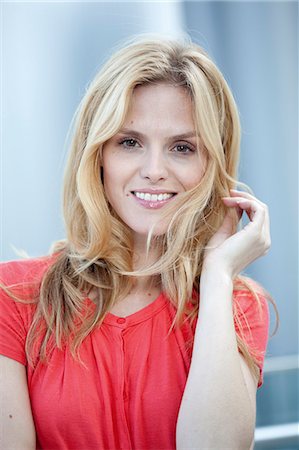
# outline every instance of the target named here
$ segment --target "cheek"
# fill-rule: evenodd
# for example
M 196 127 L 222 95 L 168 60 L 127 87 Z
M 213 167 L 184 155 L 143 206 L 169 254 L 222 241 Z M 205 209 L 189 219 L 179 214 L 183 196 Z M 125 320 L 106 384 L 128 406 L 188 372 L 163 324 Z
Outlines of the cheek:
M 114 177 L 112 177 L 112 174 L 106 171 L 103 171 L 103 183 L 104 191 L 106 196 L 109 201 L 111 200 L 111 196 L 113 199 L 113 195 L 117 186 L 116 185 Z
M 194 165 L 188 169 L 190 170 L 185 171 L 184 175 L 183 180 L 184 187 L 188 190 L 192 189 L 193 188 L 198 185 L 203 177 L 205 172 L 206 166 L 204 162 L 199 163 L 201 164 L 192 164 Z
M 112 185 L 113 186 L 117 181 L 119 177 L 119 171 L 120 163 L 113 158 L 113 154 L 107 152 L 105 152 L 109 154 L 103 157 L 103 158 L 101 170 L 103 183 L 104 184 L 104 188 Z
M 103 164 L 103 166 L 101 168 L 101 175 L 104 191 L 108 200 L 110 201 L 111 193 L 113 196 L 113 191 L 112 187 L 115 186 L 115 177 L 113 171 L 109 170 L 105 164 Z
M 112 207 L 117 210 L 122 207 L 123 197 L 125 190 L 126 184 L 126 180 L 125 171 L 122 164 L 118 163 L 120 162 L 114 164 L 112 160 L 108 159 L 110 160 L 103 164 L 102 171 L 102 181 L 105 194 L 107 200 Z

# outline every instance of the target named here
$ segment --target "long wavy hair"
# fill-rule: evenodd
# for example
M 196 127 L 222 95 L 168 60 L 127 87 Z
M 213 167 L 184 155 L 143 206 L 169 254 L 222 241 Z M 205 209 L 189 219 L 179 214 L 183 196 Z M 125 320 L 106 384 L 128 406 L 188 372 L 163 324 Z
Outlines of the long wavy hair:
M 172 40 L 157 38 L 139 38 L 132 40 L 112 55 L 91 83 L 77 111 L 72 141 L 65 174 L 63 200 L 66 240 L 58 244 L 54 260 L 45 273 L 38 291 L 35 316 L 27 339 L 26 349 L 29 360 L 38 333 L 44 333 L 39 357 L 46 360 L 49 342 L 60 348 L 68 341 L 73 355 L 78 357 L 80 345 L 84 339 L 95 327 L 100 325 L 105 315 L 119 299 L 128 293 L 134 282 L 134 276 L 157 275 L 161 278 L 162 289 L 176 308 L 175 324 L 196 316 L 198 311 L 198 293 L 204 253 L 207 243 L 222 223 L 227 209 L 220 198 L 229 195 L 229 189 L 236 187 L 240 140 L 240 126 L 237 108 L 231 92 L 222 74 L 202 48 L 188 40 Z M 161 82 L 182 87 L 189 93 L 192 101 L 195 128 L 206 153 L 207 160 L 205 173 L 198 186 L 178 197 L 167 232 L 156 240 L 150 235 L 148 244 L 159 245 L 161 256 L 154 264 L 136 272 L 132 271 L 133 245 L 131 231 L 112 209 L 106 199 L 100 171 L 103 145 L 122 128 L 136 86 Z M 241 334 L 236 336 L 239 349 L 253 371 L 256 367 L 258 355 L 248 348 Z M 249 289 L 259 303 L 259 291 L 240 275 L 234 282 L 234 289 Z M 91 289 L 96 289 L 98 294 L 94 308 L 88 309 L 84 300 Z M 240 324 L 242 312 L 235 301 L 234 310 L 235 323 Z M 191 298 L 195 307 L 188 312 L 187 305 Z

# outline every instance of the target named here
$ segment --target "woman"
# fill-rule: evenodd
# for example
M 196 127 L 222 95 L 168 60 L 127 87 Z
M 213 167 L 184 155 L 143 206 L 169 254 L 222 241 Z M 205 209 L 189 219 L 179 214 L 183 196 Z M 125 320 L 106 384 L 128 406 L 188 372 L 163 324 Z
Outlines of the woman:
M 262 384 L 262 368 L 268 334 L 268 311 L 265 296 L 261 288 L 239 274 L 253 261 L 266 253 L 270 245 L 268 208 L 251 194 L 235 190 L 240 134 L 237 110 L 231 93 L 222 75 L 207 55 L 196 44 L 157 39 L 136 39 L 114 54 L 92 82 L 79 109 L 64 182 L 64 211 L 67 239 L 57 245 L 54 254 L 43 258 L 6 263 L 2 267 L 1 325 L 2 421 L 4 425 L 1 449 L 169 449 L 173 448 L 248 449 L 252 447 L 255 421 L 255 397 L 257 386 Z M 236 226 L 243 212 L 249 217 L 249 223 L 238 232 Z

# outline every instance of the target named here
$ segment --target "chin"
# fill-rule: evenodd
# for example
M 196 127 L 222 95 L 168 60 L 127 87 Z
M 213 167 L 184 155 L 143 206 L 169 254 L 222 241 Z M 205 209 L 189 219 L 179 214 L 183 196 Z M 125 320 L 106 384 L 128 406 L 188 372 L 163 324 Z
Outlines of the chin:
M 140 228 L 135 226 L 132 230 L 133 234 L 134 237 L 138 239 L 143 239 L 146 241 L 150 232 L 152 231 L 152 236 L 155 237 L 163 236 L 166 233 L 167 229 L 167 225 L 166 225 L 158 224 L 160 225 L 156 225 L 153 229 L 153 226 L 141 227 Z

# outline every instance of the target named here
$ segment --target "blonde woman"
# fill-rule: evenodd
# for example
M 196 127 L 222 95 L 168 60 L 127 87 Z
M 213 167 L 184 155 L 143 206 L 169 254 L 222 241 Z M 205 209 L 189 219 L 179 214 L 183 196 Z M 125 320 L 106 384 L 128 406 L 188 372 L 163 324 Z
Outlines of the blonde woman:
M 102 449 L 251 449 L 253 444 L 256 388 L 262 383 L 262 366 L 268 338 L 268 306 L 263 289 L 239 274 L 253 261 L 266 253 L 270 245 L 268 208 L 251 194 L 236 189 L 240 134 L 237 109 L 230 91 L 221 73 L 203 50 L 193 43 L 140 37 L 116 52 L 107 62 L 91 84 L 78 110 L 64 184 L 64 213 L 67 240 L 57 244 L 55 252 L 42 258 L 10 262 L 2 265 L 0 364 L 1 368 L 1 449 L 81 450 Z M 243 213 L 249 217 L 249 224 L 238 230 L 237 225 Z

